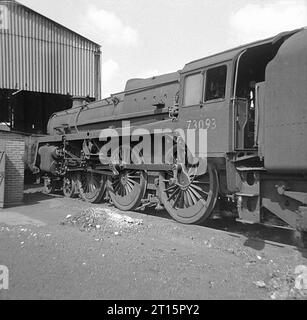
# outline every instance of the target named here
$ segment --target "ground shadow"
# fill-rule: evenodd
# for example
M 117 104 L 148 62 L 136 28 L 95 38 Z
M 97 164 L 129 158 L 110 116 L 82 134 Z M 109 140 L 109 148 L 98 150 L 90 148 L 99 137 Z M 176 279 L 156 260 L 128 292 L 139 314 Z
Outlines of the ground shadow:
M 247 247 L 249 247 L 259 251 L 263 250 L 267 244 L 272 245 L 278 247 L 293 246 L 301 253 L 304 258 L 307 258 L 307 251 L 306 247 L 304 248 L 301 241 L 298 237 L 296 231 L 288 228 L 284 228 L 275 226 L 258 224 L 250 224 L 244 223 L 235 219 L 230 219 L 221 218 L 217 219 L 211 219 L 206 223 L 206 227 L 230 233 L 230 236 L 243 236 L 247 238 L 244 244 Z
M 199 227 L 212 229 L 222 231 L 227 233 L 232 237 L 242 238 L 242 236 L 247 238 L 244 245 L 259 251 L 263 250 L 267 244 L 273 245 L 279 247 L 283 247 L 286 245 L 296 247 L 298 251 L 300 251 L 303 257 L 307 258 L 307 249 L 303 248 L 297 238 L 295 231 L 290 229 L 272 226 L 255 224 L 249 224 L 239 221 L 232 217 L 221 217 L 217 211 L 210 220 L 208 220 L 205 225 L 199 225 Z M 43 188 L 36 185 L 37 186 L 28 186 L 25 188 L 24 199 L 24 205 L 34 205 L 49 200 L 63 197 L 60 193 L 58 194 L 47 195 L 43 193 Z M 137 212 L 144 215 L 151 216 L 170 221 L 173 221 L 172 217 L 164 210 L 157 210 L 154 208 L 148 208 Z
M 24 203 L 20 206 L 28 206 L 38 204 L 44 201 L 64 197 L 59 193 L 49 194 L 45 194 L 43 191 L 43 186 L 41 185 L 26 185 L 24 189 Z
M 141 214 L 149 216 L 153 216 L 157 217 L 161 219 L 170 220 L 172 221 L 173 220 L 171 216 L 167 213 L 167 211 L 163 209 L 161 210 L 156 210 L 153 206 L 152 208 L 148 208 L 143 210 L 135 211 Z
M 268 225 L 252 224 L 244 223 L 233 218 L 219 217 L 217 213 L 214 217 L 210 219 L 203 225 L 199 225 L 199 227 L 207 228 L 227 232 L 232 237 L 247 237 L 244 246 L 249 247 L 255 250 L 260 251 L 264 249 L 267 244 L 282 248 L 286 246 L 291 246 L 296 247 L 297 250 L 300 251 L 303 257 L 307 259 L 307 249 L 302 247 L 302 242 L 298 239 L 295 231 L 291 229 Z M 172 219 L 165 210 L 157 211 L 153 208 L 151 208 L 141 212 L 142 213 L 151 216 L 155 216 L 161 218 L 161 219 L 172 220 Z

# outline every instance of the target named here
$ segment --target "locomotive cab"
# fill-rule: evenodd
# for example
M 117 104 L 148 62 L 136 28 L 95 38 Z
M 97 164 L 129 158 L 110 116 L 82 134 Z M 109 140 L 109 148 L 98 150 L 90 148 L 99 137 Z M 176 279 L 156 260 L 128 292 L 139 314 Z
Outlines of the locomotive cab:
M 268 64 L 276 55 L 280 47 L 289 35 L 282 37 L 278 37 L 275 41 L 249 48 L 240 53 L 236 61 L 236 72 L 235 72 L 233 101 L 234 111 L 234 148 L 236 151 L 249 150 L 255 150 L 258 146 L 258 137 L 257 133 L 259 112 L 258 107 L 258 92 L 256 89 L 257 85 L 265 81 L 266 75 L 266 69 Z

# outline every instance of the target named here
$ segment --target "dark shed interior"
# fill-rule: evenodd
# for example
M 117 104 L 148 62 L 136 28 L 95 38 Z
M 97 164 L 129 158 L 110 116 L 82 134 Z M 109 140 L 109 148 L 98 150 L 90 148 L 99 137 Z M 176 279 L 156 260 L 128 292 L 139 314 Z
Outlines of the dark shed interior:
M 9 129 L 15 131 L 37 134 L 46 134 L 47 124 L 49 119 L 53 113 L 67 109 L 72 107 L 72 100 L 70 95 L 63 95 L 40 93 L 25 91 L 15 91 L 2 89 L 0 92 L 0 121 L 2 130 Z

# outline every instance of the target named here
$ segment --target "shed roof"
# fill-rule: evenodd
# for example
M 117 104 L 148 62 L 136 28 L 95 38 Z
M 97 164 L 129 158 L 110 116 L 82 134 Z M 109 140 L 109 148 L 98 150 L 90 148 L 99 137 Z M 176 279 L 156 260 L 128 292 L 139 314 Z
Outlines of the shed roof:
M 101 45 L 91 40 L 76 32 L 57 22 L 50 18 L 49 18 L 42 14 L 28 7 L 17 1 L 13 0 L 0 0 L 0 4 L 12 5 L 16 5 L 24 8 L 24 9 L 29 11 L 51 22 L 60 28 L 65 30 L 93 44 L 99 47 L 101 47 Z
M 101 49 L 100 45 L 57 23 L 50 19 L 15 1 L 0 0 L 4 14 L 6 18 L 0 31 L 0 89 L 16 90 L 65 95 L 89 96 L 96 99 L 100 99 L 100 81 L 101 73 L 100 69 Z

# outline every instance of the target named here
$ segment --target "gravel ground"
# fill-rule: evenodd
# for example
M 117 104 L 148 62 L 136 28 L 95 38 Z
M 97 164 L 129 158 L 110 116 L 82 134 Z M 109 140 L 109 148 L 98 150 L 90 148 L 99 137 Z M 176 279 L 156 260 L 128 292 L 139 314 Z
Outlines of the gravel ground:
M 39 189 L 27 189 L 25 196 L 25 206 L 0 211 L 0 265 L 8 266 L 10 273 L 9 290 L 0 290 L 0 299 L 98 299 L 135 300 L 159 299 L 182 300 L 239 299 L 244 300 L 261 299 L 265 300 L 306 299 L 306 291 L 296 289 L 298 274 L 294 274 L 296 266 L 307 265 L 307 251 L 294 247 L 293 233 L 288 230 L 246 225 L 233 221 L 215 220 L 210 221 L 207 226 L 185 226 L 172 221 L 165 212 L 123 213 L 107 205 L 89 205 L 77 199 L 67 199 L 55 196 L 46 196 L 41 194 Z

